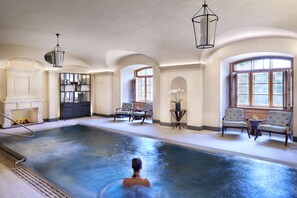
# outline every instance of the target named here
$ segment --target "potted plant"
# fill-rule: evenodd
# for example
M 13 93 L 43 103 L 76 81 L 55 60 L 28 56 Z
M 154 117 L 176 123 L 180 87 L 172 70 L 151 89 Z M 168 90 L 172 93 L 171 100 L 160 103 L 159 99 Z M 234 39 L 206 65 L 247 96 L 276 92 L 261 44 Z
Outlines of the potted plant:
M 174 89 L 176 90 L 171 90 L 170 89 L 169 94 L 171 94 L 171 100 L 172 98 L 171 102 L 175 103 L 175 107 L 176 111 L 180 111 L 181 109 L 181 101 L 183 100 L 182 97 L 182 93 L 185 91 L 182 89 Z

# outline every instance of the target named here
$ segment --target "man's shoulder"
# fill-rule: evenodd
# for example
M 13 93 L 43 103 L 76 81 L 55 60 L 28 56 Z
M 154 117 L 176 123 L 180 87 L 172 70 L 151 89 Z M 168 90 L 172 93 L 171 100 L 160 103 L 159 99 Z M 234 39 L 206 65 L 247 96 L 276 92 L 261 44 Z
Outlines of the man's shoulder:
M 122 183 L 125 185 L 126 184 L 130 183 L 131 178 L 124 178 Z
M 146 186 L 150 186 L 150 182 L 147 178 L 143 178 L 143 180 Z

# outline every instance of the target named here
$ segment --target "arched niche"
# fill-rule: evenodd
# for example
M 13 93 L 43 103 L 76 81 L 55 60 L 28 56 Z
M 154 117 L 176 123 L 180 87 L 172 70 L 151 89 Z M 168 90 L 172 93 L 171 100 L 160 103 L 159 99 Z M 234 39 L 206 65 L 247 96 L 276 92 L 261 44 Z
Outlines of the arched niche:
M 186 80 L 182 77 L 179 76 L 172 79 L 170 87 L 170 90 L 176 90 L 180 89 L 181 91 L 181 95 L 182 99 L 181 106 L 182 109 L 187 109 L 187 84 Z M 183 123 L 187 123 L 187 114 L 185 114 L 181 121 Z M 171 109 L 174 109 L 175 107 L 175 103 L 173 102 L 171 102 Z M 175 121 L 173 117 L 171 117 L 171 123 Z M 171 95 L 170 97 L 172 97 Z

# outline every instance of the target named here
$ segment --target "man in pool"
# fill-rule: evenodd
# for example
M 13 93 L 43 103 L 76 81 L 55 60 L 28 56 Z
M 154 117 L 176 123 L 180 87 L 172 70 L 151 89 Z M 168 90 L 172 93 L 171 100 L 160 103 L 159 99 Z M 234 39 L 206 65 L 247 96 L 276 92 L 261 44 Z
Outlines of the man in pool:
M 140 158 L 133 158 L 132 160 L 132 164 L 133 174 L 131 178 L 125 178 L 122 183 L 124 185 L 122 186 L 129 187 L 139 185 L 143 186 L 150 187 L 150 182 L 147 178 L 143 178 L 140 176 L 140 172 L 142 168 L 142 162 Z

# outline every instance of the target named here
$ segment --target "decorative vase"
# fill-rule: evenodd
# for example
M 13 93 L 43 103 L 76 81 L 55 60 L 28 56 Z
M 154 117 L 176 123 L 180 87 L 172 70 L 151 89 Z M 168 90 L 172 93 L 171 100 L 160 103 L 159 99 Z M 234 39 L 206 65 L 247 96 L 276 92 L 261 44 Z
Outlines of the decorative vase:
M 175 109 L 176 111 L 180 111 L 181 109 L 181 103 L 175 103 Z

